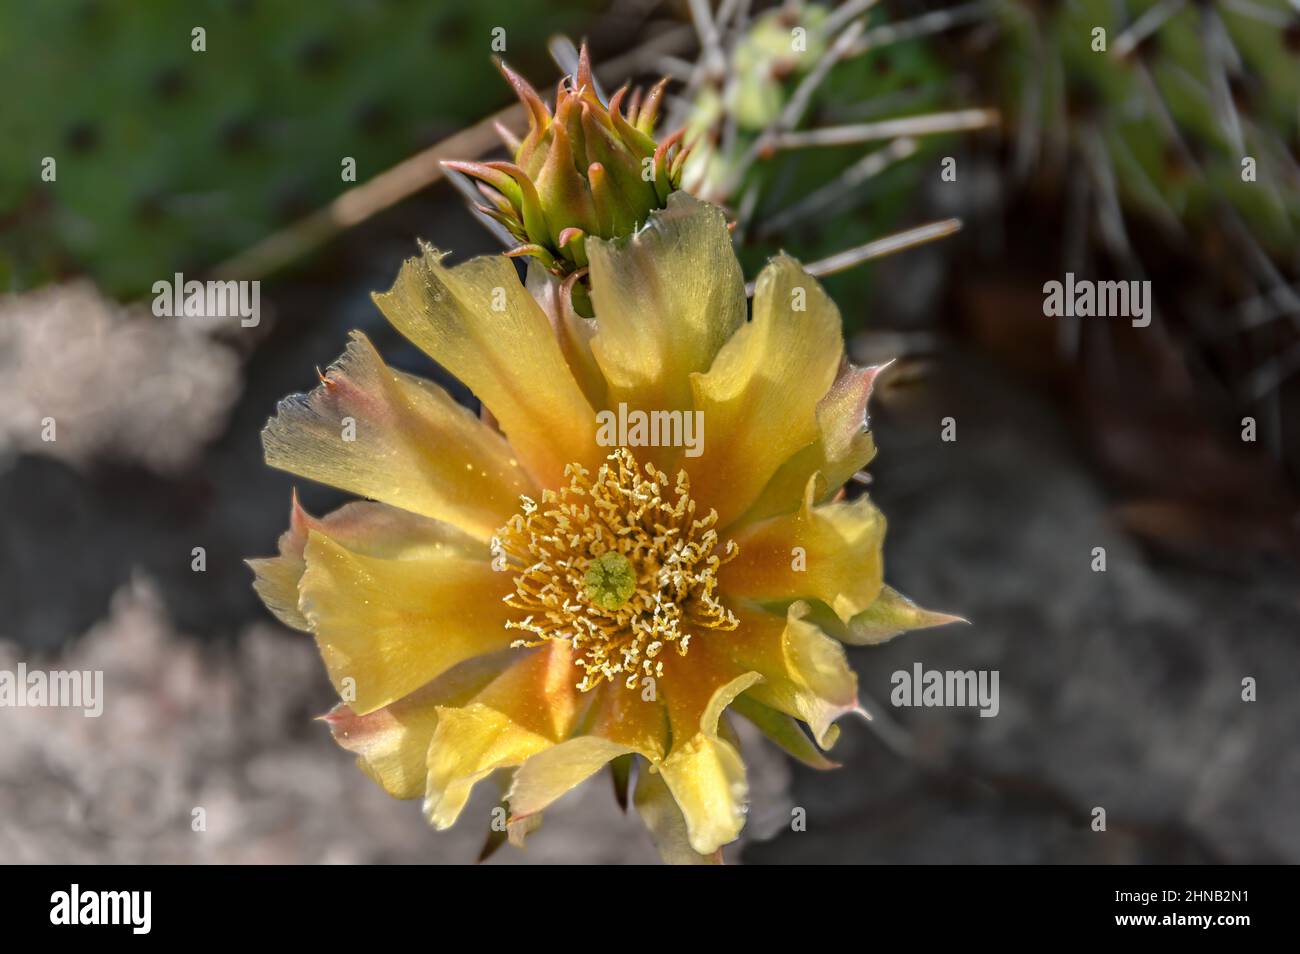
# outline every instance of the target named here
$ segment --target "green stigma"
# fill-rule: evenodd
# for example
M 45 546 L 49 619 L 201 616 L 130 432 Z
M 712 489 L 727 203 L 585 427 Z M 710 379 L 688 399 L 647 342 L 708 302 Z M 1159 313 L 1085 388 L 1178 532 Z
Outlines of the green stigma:
M 586 592 L 591 604 L 606 611 L 616 611 L 628 602 L 636 588 L 636 575 L 628 559 L 619 553 L 608 552 L 591 561 L 585 575 Z

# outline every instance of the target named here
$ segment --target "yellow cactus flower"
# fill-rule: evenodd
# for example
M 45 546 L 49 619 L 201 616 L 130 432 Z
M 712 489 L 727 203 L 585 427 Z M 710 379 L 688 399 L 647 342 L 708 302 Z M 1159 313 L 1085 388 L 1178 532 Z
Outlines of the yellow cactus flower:
M 612 762 L 667 861 L 712 861 L 742 831 L 746 801 L 745 770 L 726 710 L 741 714 L 793 755 L 824 768 L 838 717 L 858 710 L 856 680 L 841 645 L 877 643 L 900 632 L 954 619 L 919 609 L 881 582 L 884 518 L 864 495 L 849 501 L 839 490 L 875 453 L 865 414 L 875 370 L 846 362 L 838 309 L 791 257 L 773 259 L 757 279 L 751 314 L 722 211 L 676 191 L 635 235 L 587 241 L 594 322 L 576 315 L 559 279 L 535 267 L 525 288 L 508 258 L 491 255 L 449 267 L 432 247 L 405 263 L 391 291 L 375 299 L 393 325 L 481 399 L 484 414 L 476 416 L 431 383 L 388 367 L 359 332 L 316 390 L 284 400 L 263 434 L 268 464 L 367 497 L 319 520 L 295 505 L 277 557 L 253 561 L 257 591 L 282 622 L 313 634 L 342 703 L 326 718 L 339 744 L 393 797 L 422 800 L 428 819 L 439 829 L 456 822 L 476 782 L 505 770 L 512 839 L 523 838 L 551 802 Z

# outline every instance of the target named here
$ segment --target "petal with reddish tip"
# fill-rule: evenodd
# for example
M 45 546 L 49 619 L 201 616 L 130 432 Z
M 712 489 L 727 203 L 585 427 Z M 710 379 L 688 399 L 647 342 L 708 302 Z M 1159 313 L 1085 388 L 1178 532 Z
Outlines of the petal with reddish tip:
M 426 788 L 428 748 L 437 723 L 437 707 L 463 705 L 502 671 L 513 655 L 507 652 L 470 660 L 457 666 L 414 693 L 366 715 L 358 715 L 346 704 L 338 704 L 324 719 L 339 746 L 356 755 L 359 767 L 392 796 L 403 799 L 415 799 L 424 795 Z
M 355 552 L 383 558 L 406 559 L 436 556 L 440 550 L 447 549 L 476 556 L 481 550 L 472 537 L 447 524 L 379 503 L 364 501 L 350 503 L 319 520 L 302 509 L 295 490 L 292 499 L 290 525 L 278 540 L 278 557 L 246 561 L 255 572 L 254 588 L 270 610 L 285 624 L 307 632 L 311 626 L 298 610 L 299 583 L 306 566 L 304 551 L 310 530 L 316 530 Z
M 517 508 L 520 495 L 533 492 L 534 485 L 505 440 L 434 384 L 387 367 L 365 336 L 355 332 L 345 354 L 328 370 L 322 385 L 307 395 L 296 395 L 282 401 L 262 435 L 268 465 L 452 524 L 485 541 Z
M 799 507 L 809 480 L 819 472 L 824 478 L 825 495 L 833 494 L 852 476 L 866 467 L 875 454 L 874 440 L 867 428 L 867 405 L 874 380 L 887 365 L 859 368 L 845 362 L 830 389 L 817 405 L 818 437 L 783 463 L 742 521 L 749 522 L 777 514 L 787 513 Z

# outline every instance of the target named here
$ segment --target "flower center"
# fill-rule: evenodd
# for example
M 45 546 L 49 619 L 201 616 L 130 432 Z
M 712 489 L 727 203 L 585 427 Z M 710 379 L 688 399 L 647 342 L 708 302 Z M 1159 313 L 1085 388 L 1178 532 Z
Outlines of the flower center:
M 640 468 L 631 451 L 620 447 L 602 464 L 594 477 L 576 463 L 566 470 L 571 483 L 558 491 L 544 490 L 540 503 L 523 497 L 521 510 L 492 538 L 493 553 L 517 573 L 514 592 L 504 602 L 526 615 L 505 624 L 532 634 L 513 645 L 533 647 L 551 639 L 570 643 L 584 674 L 577 688 L 586 692 L 606 680 L 621 679 L 629 689 L 646 677 L 659 678 L 664 672 L 663 652 L 670 646 L 685 657 L 692 636 L 705 629 L 735 630 L 739 621 L 716 597 L 717 570 L 739 552 L 733 540 L 719 547 L 716 510 L 698 519 L 686 472 L 680 472 L 670 491 L 667 476 L 650 465 Z
M 636 575 L 629 560 L 620 553 L 611 551 L 603 554 L 590 562 L 585 577 L 588 598 L 593 605 L 607 611 L 616 611 L 626 604 L 636 589 L 637 582 Z

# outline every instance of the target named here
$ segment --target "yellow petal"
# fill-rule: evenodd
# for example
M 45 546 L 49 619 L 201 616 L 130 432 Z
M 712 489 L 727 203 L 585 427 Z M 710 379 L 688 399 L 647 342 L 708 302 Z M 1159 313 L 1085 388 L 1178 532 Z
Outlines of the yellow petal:
M 478 658 L 459 665 L 421 689 L 383 708 L 365 715 L 357 715 L 348 705 L 340 704 L 324 717 L 337 744 L 357 755 L 358 766 L 393 797 L 404 799 L 423 797 L 426 790 L 428 748 L 438 720 L 437 707 L 463 705 L 501 672 L 513 654 L 506 652 Z
M 687 411 L 693 406 L 689 374 L 708 370 L 722 346 L 745 321 L 746 305 L 743 279 L 722 211 L 679 190 L 669 196 L 666 209 L 652 215 L 648 224 L 631 237 L 609 240 L 587 239 L 589 261 L 591 291 L 598 331 L 590 346 L 609 386 L 609 407 L 625 402 L 631 411 Z M 645 457 L 666 468 L 670 454 L 648 451 Z
M 700 855 L 691 845 L 687 824 L 682 812 L 660 773 L 642 764 L 639 771 L 633 798 L 638 813 L 650 832 L 663 861 L 668 864 L 721 864 L 720 850 L 708 855 Z
M 692 850 L 707 856 L 737 838 L 744 823 L 747 792 L 744 764 L 737 749 L 718 734 L 718 723 L 723 711 L 737 695 L 753 686 L 762 677 L 749 671 L 715 690 L 691 734 L 679 733 L 675 721 L 672 753 L 657 767 L 685 818 Z M 670 695 L 669 709 L 672 714 L 674 706 Z
M 262 435 L 268 465 L 458 526 L 485 540 L 517 509 L 520 495 L 536 492 L 505 440 L 434 384 L 386 367 L 366 337 L 355 332 L 346 352 L 327 373 L 323 384 L 307 395 L 295 395 L 282 401 Z
M 350 550 L 364 555 L 395 559 L 432 558 L 449 551 L 471 555 L 481 552 L 471 537 L 452 526 L 394 507 L 367 501 L 353 502 L 319 520 L 302 508 L 295 491 L 292 497 L 289 529 L 279 537 L 277 557 L 246 561 L 255 572 L 254 588 L 272 612 L 285 624 L 309 632 L 310 626 L 299 610 L 299 583 L 306 566 L 304 552 L 310 530 L 316 530 Z
M 516 772 L 507 799 L 510 805 L 512 821 L 525 818 L 541 811 L 557 799 L 585 780 L 614 758 L 635 751 L 631 747 L 619 744 L 598 736 L 582 736 L 565 742 L 531 757 Z
M 735 611 L 741 623 L 734 640 L 721 647 L 730 653 L 736 665 L 758 672 L 764 680 L 749 690 L 749 695 L 761 703 L 807 722 L 820 746 L 827 748 L 835 739 L 834 721 L 844 714 L 858 709 L 856 675 L 849 666 L 842 646 L 809 620 L 810 608 L 805 602 L 795 602 L 783 617 L 748 606 L 738 606 Z
M 690 474 L 693 497 L 719 512 L 719 525 L 724 527 L 754 504 L 764 487 L 787 459 L 818 438 L 817 406 L 835 379 L 843 349 L 839 312 L 819 284 L 792 259 L 782 255 L 771 262 L 759 276 L 755 292 L 753 320 L 738 330 L 722 349 L 708 372 L 691 376 L 696 408 L 704 412 L 703 455 L 681 460 Z
M 513 817 L 523 817 L 538 811 L 588 777 L 606 763 L 622 755 L 636 753 L 658 763 L 664 757 L 668 739 L 668 722 L 664 703 L 658 698 L 647 700 L 640 689 L 629 690 L 620 683 L 605 683 L 596 690 L 587 734 L 532 758 L 517 772 L 509 799 Z
M 807 484 L 803 508 L 795 513 L 770 518 L 734 532 L 733 538 L 739 546 L 739 554 L 720 572 L 720 586 L 725 595 L 762 602 L 788 602 L 804 597 L 826 602 L 844 622 L 871 606 L 882 588 L 882 545 L 885 529 L 884 517 L 865 495 L 853 501 L 813 506 L 820 494 L 816 475 Z
M 464 660 L 505 648 L 518 636 L 504 627 L 506 615 L 502 597 L 513 588 L 508 574 L 492 572 L 485 546 L 480 559 L 449 547 L 414 559 L 384 559 L 354 552 L 312 529 L 304 552 L 307 566 L 300 584 L 300 610 L 311 626 L 333 685 L 358 714 L 365 714 L 407 695 Z
M 542 488 L 562 485 L 565 465 L 576 462 L 593 469 L 604 456 L 595 443 L 595 414 L 569 368 L 545 313 L 520 283 L 511 260 L 499 255 L 479 257 L 449 269 L 441 264 L 442 253 L 423 245 L 421 256 L 407 260 L 390 292 L 373 296 L 386 317 L 401 332 L 469 387 L 494 416 L 527 471 Z
M 732 702 L 732 710 L 750 721 L 769 739 L 793 757 L 812 768 L 822 770 L 837 768 L 838 764 L 826 758 L 795 719 L 759 702 L 746 694 L 742 694 Z
M 517 766 L 565 739 L 571 732 L 580 707 L 571 652 L 566 645 L 554 642 L 522 654 L 515 662 L 461 708 L 442 707 L 427 754 L 428 776 L 424 808 L 429 821 L 439 828 L 449 827 L 461 812 L 475 784 L 497 769 Z
M 872 645 L 882 643 L 906 631 L 934 627 L 957 622 L 969 622 L 962 617 L 923 609 L 887 585 L 882 587 L 878 597 L 868 608 L 846 621 L 832 619 L 819 621 L 826 631 L 843 642 L 853 645 Z
M 473 703 L 465 707 L 439 709 L 437 726 L 429 747 L 427 785 L 424 810 L 431 824 L 443 830 L 454 824 L 467 801 L 474 785 L 498 768 L 518 765 L 554 744 L 544 737 L 521 728 L 503 714 L 482 704 Z
M 866 467 L 875 454 L 874 440 L 867 428 L 867 406 L 874 381 L 885 365 L 860 368 L 844 363 L 830 389 L 817 405 L 818 434 L 816 440 L 803 448 L 781 465 L 741 522 L 751 522 L 768 516 L 787 513 L 799 507 L 809 480 L 816 473 L 824 477 L 823 497 L 833 494 L 856 473 Z

